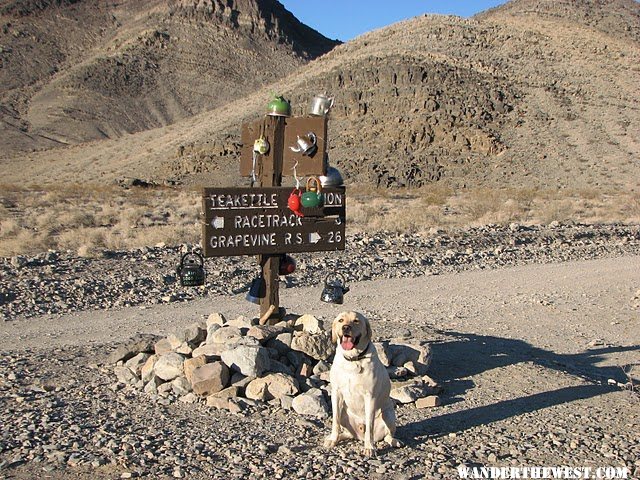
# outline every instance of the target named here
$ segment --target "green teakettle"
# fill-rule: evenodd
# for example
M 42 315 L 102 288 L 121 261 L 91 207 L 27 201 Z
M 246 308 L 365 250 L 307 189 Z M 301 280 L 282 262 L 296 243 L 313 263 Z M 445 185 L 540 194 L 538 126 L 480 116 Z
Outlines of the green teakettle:
M 303 207 L 313 208 L 321 206 L 322 202 L 321 184 L 320 180 L 316 177 L 311 177 L 307 180 L 306 187 L 306 191 L 302 194 L 301 199 L 301 203 Z
M 269 103 L 267 107 L 267 115 L 274 116 L 282 116 L 287 117 L 291 115 L 291 107 L 290 103 L 281 96 L 274 96 L 274 97 Z

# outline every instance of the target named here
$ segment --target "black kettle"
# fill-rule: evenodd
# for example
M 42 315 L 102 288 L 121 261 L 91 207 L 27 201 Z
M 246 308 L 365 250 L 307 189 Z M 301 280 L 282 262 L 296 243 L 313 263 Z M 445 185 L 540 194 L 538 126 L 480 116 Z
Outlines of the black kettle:
M 329 274 L 325 280 L 325 285 L 321 294 L 321 301 L 328 303 L 338 304 L 342 304 L 344 299 L 344 294 L 348 292 L 349 288 L 346 284 L 345 278 L 340 272 L 335 274 Z M 330 281 L 331 276 L 335 277 Z
M 205 282 L 204 260 L 202 255 L 196 252 L 188 252 L 182 256 L 180 264 L 177 268 L 177 273 L 180 279 L 181 286 L 203 286 Z

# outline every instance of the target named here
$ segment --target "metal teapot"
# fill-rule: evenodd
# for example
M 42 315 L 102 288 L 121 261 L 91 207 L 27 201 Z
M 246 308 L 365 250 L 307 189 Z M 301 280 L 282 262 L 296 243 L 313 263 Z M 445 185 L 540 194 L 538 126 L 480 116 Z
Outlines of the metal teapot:
M 338 187 L 343 185 L 344 181 L 341 173 L 338 169 L 328 165 L 327 169 L 326 174 L 319 177 L 322 187 Z
M 204 285 L 205 281 L 204 258 L 198 252 L 188 252 L 182 256 L 180 264 L 177 268 L 177 273 L 180 279 L 181 286 L 200 286 Z
M 266 286 L 263 276 L 257 276 L 252 282 L 249 290 L 245 297 L 247 301 L 256 304 L 260 304 L 260 299 L 265 296 Z
M 334 278 L 330 283 L 331 274 L 327 275 L 325 281 L 325 285 L 321 294 L 321 301 L 328 303 L 339 304 L 343 304 L 344 296 L 349 290 L 344 277 L 341 273 L 333 274 Z
M 328 114 L 334 103 L 334 97 L 328 97 L 324 94 L 320 94 L 313 97 L 310 103 L 309 108 L 309 114 L 315 116 L 324 116 Z
M 297 153 L 301 153 L 304 155 L 312 155 L 316 151 L 317 147 L 317 137 L 314 132 L 310 132 L 305 135 L 301 136 L 297 135 L 296 146 L 290 146 L 291 150 Z
M 343 177 L 340 171 L 336 168 L 329 165 L 329 157 L 328 153 L 325 153 L 324 158 L 324 166 L 326 173 L 323 175 L 319 176 L 319 179 L 323 188 L 328 187 L 338 187 L 343 185 L 344 183 Z
M 268 104 L 267 109 L 267 115 L 273 116 L 277 116 L 288 117 L 291 115 L 291 107 L 290 103 L 281 96 L 275 96 Z

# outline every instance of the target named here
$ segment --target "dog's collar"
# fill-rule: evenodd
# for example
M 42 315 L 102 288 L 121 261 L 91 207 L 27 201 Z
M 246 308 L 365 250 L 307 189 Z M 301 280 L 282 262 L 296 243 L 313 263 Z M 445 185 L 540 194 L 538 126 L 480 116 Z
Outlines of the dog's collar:
M 371 342 L 369 342 L 366 348 L 359 354 L 355 357 L 351 358 L 346 356 L 343 353 L 343 358 L 346 360 L 351 362 L 361 360 L 369 351 L 371 346 Z

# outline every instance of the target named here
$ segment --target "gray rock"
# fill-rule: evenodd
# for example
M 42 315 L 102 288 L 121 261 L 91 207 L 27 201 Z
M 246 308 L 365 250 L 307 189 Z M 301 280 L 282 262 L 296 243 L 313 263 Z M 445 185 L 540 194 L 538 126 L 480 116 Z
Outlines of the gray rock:
M 287 411 L 292 410 L 293 397 L 288 396 L 284 396 L 280 398 L 280 405 L 282 409 L 287 410 Z
M 141 370 L 147 361 L 151 356 L 151 354 L 145 353 L 140 353 L 125 362 L 125 366 L 129 367 L 139 378 L 141 375 Z
M 330 368 L 329 364 L 322 360 L 321 360 L 314 366 L 313 370 L 313 374 L 315 375 L 319 375 L 326 372 L 329 372 Z
M 236 318 L 228 322 L 228 325 L 236 327 L 240 329 L 244 329 L 246 330 L 257 324 L 257 319 L 250 319 L 242 315 L 241 315 Z
M 138 334 L 109 354 L 106 362 L 115 364 L 119 361 L 125 361 L 133 357 L 139 353 L 153 353 L 155 343 L 159 340 L 159 336 L 147 334 Z
M 173 350 L 172 343 L 166 338 L 164 338 L 155 343 L 154 348 L 155 354 L 160 356 L 170 352 Z
M 214 325 L 221 326 L 219 327 L 224 326 L 227 322 L 223 314 L 221 313 L 215 312 L 211 314 L 207 317 L 206 324 L 207 329 L 212 326 Z
M 161 385 L 163 382 L 160 378 L 154 375 L 153 375 L 151 379 L 145 384 L 144 388 L 144 392 L 151 395 L 153 394 L 157 394 L 158 392 L 157 387 Z
M 229 368 L 223 362 L 213 362 L 194 369 L 192 376 L 192 383 L 193 392 L 199 395 L 206 396 L 220 391 L 226 387 L 229 381 Z
M 271 357 L 269 367 L 269 372 L 276 373 L 283 373 L 289 375 L 293 375 L 296 373 L 292 367 L 272 358 Z
M 183 396 L 187 394 L 192 391 L 192 387 L 190 383 L 184 376 L 181 376 L 176 378 L 171 382 L 173 391 L 177 396 Z
M 232 398 L 240 396 L 241 392 L 241 388 L 237 386 L 233 385 L 231 386 L 223 389 L 217 392 L 211 394 L 210 396 L 214 396 L 220 398 Z
M 431 362 L 431 350 L 428 344 L 424 343 L 417 344 L 401 343 L 381 342 L 375 344 L 377 350 L 382 363 L 386 366 L 404 367 L 410 369 L 414 369 L 417 375 L 425 375 Z
M 401 403 L 411 403 L 420 398 L 437 394 L 441 389 L 437 386 L 432 385 L 421 380 L 417 380 L 411 383 L 394 388 L 390 392 L 390 397 Z
M 154 366 L 154 373 L 160 378 L 166 381 L 169 381 L 184 374 L 184 362 L 185 358 L 181 355 L 174 352 L 169 352 L 159 357 Z
M 292 407 L 295 412 L 302 415 L 312 416 L 318 418 L 328 418 L 330 411 L 329 407 L 322 394 L 321 390 L 317 389 L 311 389 L 306 392 L 295 397 L 292 402 Z
M 309 314 L 305 314 L 300 317 L 295 321 L 294 326 L 295 329 L 312 335 L 317 334 L 325 333 L 324 323 L 318 319 L 314 316 Z
M 242 336 L 241 330 L 236 326 L 227 325 L 218 329 L 212 334 L 210 338 L 207 338 L 207 344 L 214 343 L 223 344 L 227 345 L 233 343 L 237 343 Z
M 135 385 L 138 381 L 140 379 L 129 367 L 125 366 L 117 366 L 114 368 L 114 372 L 118 381 L 121 383 L 131 385 Z
M 265 345 L 269 348 L 276 349 L 281 355 L 286 353 L 290 350 L 293 337 L 293 334 L 289 332 L 279 334 L 274 338 L 267 341 Z
M 269 369 L 269 358 L 267 350 L 263 347 L 259 346 L 251 346 L 241 345 L 233 349 L 225 351 L 221 355 L 222 361 L 230 368 L 247 376 L 257 377 Z
M 291 344 L 291 349 L 302 352 L 314 359 L 319 360 L 328 360 L 335 352 L 335 346 L 328 335 L 324 333 L 315 334 L 311 334 L 304 332 L 295 332 Z
M 297 380 L 291 376 L 281 373 L 273 373 L 263 377 L 254 379 L 246 386 L 245 393 L 246 397 L 255 400 L 269 401 L 275 398 L 279 399 L 285 396 L 291 396 L 296 395 L 299 391 L 299 386 Z
M 179 401 L 186 404 L 192 404 L 197 403 L 198 399 L 198 398 L 193 392 L 189 392 L 179 398 Z
M 223 343 L 205 343 L 192 351 L 192 357 L 195 358 L 201 356 L 211 359 L 219 358 L 223 351 L 228 350 L 229 346 Z
M 146 383 L 150 380 L 153 375 L 153 368 L 159 356 L 154 354 L 155 355 L 150 355 L 145 363 L 142 367 L 140 371 L 140 375 L 143 382 Z
M 206 339 L 207 334 L 207 330 L 205 322 L 198 322 L 191 324 L 183 330 L 182 335 L 183 341 L 190 345 L 191 347 L 195 348 Z
M 259 342 L 264 343 L 273 338 L 285 332 L 286 328 L 285 326 L 267 325 L 257 325 L 250 327 L 245 336 L 256 338 Z

